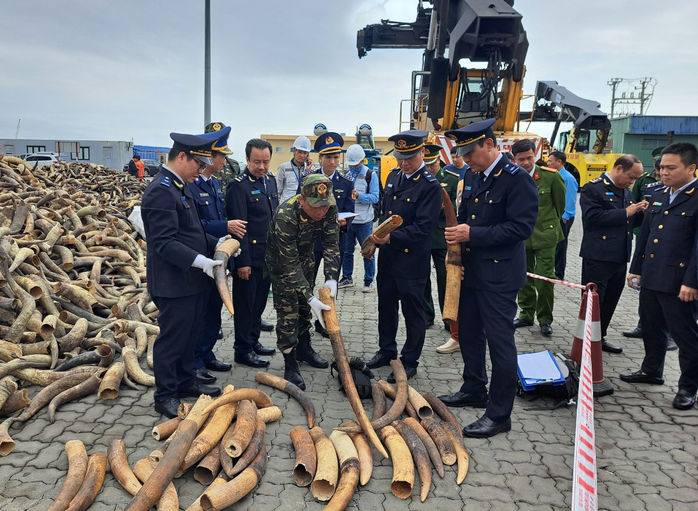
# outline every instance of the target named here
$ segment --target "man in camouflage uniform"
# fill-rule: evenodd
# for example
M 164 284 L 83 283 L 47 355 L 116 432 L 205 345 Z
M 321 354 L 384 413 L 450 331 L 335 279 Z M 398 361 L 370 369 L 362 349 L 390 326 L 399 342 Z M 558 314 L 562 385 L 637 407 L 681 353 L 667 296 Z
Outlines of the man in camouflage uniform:
M 277 346 L 284 356 L 285 362 L 284 378 L 305 391 L 305 384 L 298 365 L 298 359 L 306 360 L 313 355 L 317 356 L 310 345 L 311 310 L 324 327 L 322 310 L 330 310 L 313 293 L 314 256 L 313 247 L 316 239 L 320 239 L 323 249 L 325 286 L 330 288 L 332 297 L 336 297 L 337 283 L 334 279 L 339 268 L 337 209 L 331 181 L 323 174 L 312 174 L 303 178 L 301 192 L 280 205 L 276 211 L 269 227 L 265 260 L 266 269 L 271 279 L 275 307 L 277 314 Z

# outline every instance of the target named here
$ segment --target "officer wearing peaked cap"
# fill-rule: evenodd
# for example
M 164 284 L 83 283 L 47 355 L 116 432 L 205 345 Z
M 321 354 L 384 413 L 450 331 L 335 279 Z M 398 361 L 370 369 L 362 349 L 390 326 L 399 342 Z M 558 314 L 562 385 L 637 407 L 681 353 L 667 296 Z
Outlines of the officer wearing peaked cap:
M 305 384 L 298 365 L 298 352 L 303 352 L 303 359 L 308 361 L 314 353 L 310 345 L 311 310 L 320 320 L 323 310 L 330 310 L 313 293 L 314 284 L 313 280 L 314 268 L 313 246 L 317 237 L 322 241 L 325 279 L 332 297 L 336 296 L 336 280 L 332 286 L 332 280 L 339 267 L 338 235 L 336 202 L 333 194 L 331 181 L 322 174 L 311 174 L 303 179 L 301 193 L 278 206 L 269 226 L 265 259 L 265 267 L 271 279 L 277 318 L 277 346 L 284 356 L 285 361 L 284 378 L 305 391 Z
M 532 234 L 538 213 L 538 193 L 534 182 L 524 169 L 512 163 L 498 150 L 493 130 L 494 118 L 445 133 L 454 141 L 470 170 L 465 174 L 462 195 L 458 213 L 458 227 L 446 227 L 446 241 L 450 244 L 461 243 L 464 276 L 461 287 L 459 314 L 459 324 L 466 326 L 460 330 L 460 347 L 464 365 L 462 386 L 457 393 L 439 397 L 447 406 L 487 408 L 481 419 L 463 428 L 464 436 L 487 438 L 511 429 L 511 413 L 516 392 L 517 352 L 514 337 L 513 321 L 517 311 L 516 298 L 519 290 L 526 282 L 525 240 Z M 489 394 L 487 390 L 486 351 L 489 346 L 492 367 Z
M 313 150 L 318 153 L 321 167 L 316 173 L 326 175 L 331 181 L 338 213 L 353 213 L 355 209 L 354 199 L 352 199 L 353 181 L 341 175 L 338 169 L 344 141 L 342 136 L 334 132 L 325 132 L 316 139 Z M 339 233 L 339 242 L 340 262 L 344 256 L 347 234 L 347 228 L 352 220 L 338 219 Z M 318 239 L 315 244 L 315 274 L 316 276 L 324 249 Z M 318 367 L 328 367 L 329 363 L 323 359 L 313 357 L 314 360 L 308 362 L 312 365 Z M 316 331 L 326 338 L 330 336 L 320 325 L 316 320 L 315 327 Z M 339 267 L 332 280 L 339 281 Z M 302 351 L 299 355 L 302 360 Z
M 213 268 L 220 263 L 211 259 L 219 238 L 206 233 L 195 205 L 195 197 L 186 185 L 194 181 L 207 164 L 211 164 L 211 147 L 213 143 L 209 138 L 186 134 L 170 133 L 174 142 L 166 164 L 162 166 L 143 194 L 142 213 L 148 247 L 147 267 L 148 277 L 148 290 L 159 310 L 160 333 L 154 342 L 155 410 L 169 417 L 176 416 L 180 397 L 197 397 L 201 394 L 217 395 L 221 392 L 219 388 L 204 385 L 195 378 L 193 367 L 195 348 L 201 326 L 206 300 L 213 285 Z
M 426 131 L 411 130 L 394 135 L 388 139 L 394 143 L 393 155 L 397 158 L 399 167 L 390 172 L 385 185 L 381 221 L 398 214 L 403 220 L 402 225 L 384 238 L 370 235 L 379 248 L 377 279 L 379 350 L 367 363 L 368 367 L 375 368 L 389 365 L 391 359 L 397 359 L 398 349 L 396 338 L 398 326 L 398 311 L 401 306 L 406 326 L 407 338 L 401 351 L 401 360 L 409 379 L 415 376 L 425 338 L 426 324 L 424 315 L 423 296 L 425 286 L 430 274 L 431 233 L 437 222 L 443 201 L 441 187 L 435 177 L 426 169 L 423 160 Z M 392 373 L 387 380 L 393 384 L 395 379 Z
M 268 172 L 272 154 L 271 144 L 265 140 L 256 138 L 248 141 L 245 148 L 247 165 L 243 173 L 230 182 L 226 190 L 227 203 L 226 210 L 229 218 L 246 222 L 247 230 L 244 236 L 235 236 L 240 240 L 242 253 L 236 260 L 236 268 L 233 274 L 233 286 L 232 297 L 236 313 L 234 317 L 235 335 L 235 363 L 254 367 L 266 367 L 270 362 L 258 355 L 273 355 L 276 349 L 264 346 L 259 342 L 262 325 L 262 316 L 266 305 L 271 282 L 263 271 L 267 233 L 272 216 L 279 203 L 276 179 Z
M 195 203 L 202 223 L 207 233 L 218 238 L 234 233 L 241 229 L 244 233 L 244 223 L 233 220 L 226 220 L 224 197 L 218 180 L 213 174 L 219 174 L 226 161 L 225 155 L 233 153 L 228 146 L 228 140 L 231 128 L 221 123 L 210 123 L 207 128 L 214 126 L 221 128 L 216 131 L 210 131 L 200 137 L 211 140 L 212 162 L 195 181 L 188 186 L 195 199 Z M 208 371 L 229 371 L 233 365 L 218 360 L 213 352 L 213 348 L 218 338 L 221 325 L 221 313 L 223 302 L 217 289 L 214 285 L 209 291 L 200 333 L 195 352 L 194 368 L 197 379 L 204 383 L 213 383 L 217 379 Z

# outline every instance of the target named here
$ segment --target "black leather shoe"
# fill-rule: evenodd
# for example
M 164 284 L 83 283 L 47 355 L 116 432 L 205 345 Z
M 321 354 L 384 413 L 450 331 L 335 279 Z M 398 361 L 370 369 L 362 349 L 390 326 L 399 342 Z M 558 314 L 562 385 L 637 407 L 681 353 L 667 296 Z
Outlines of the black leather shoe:
M 253 352 L 241 353 L 236 352 L 234 356 L 234 360 L 236 364 L 244 365 L 257 368 L 266 367 L 270 364 L 269 360 L 261 358 L 257 354 Z
M 674 351 L 678 349 L 678 347 L 673 338 L 671 337 L 668 338 L 667 347 L 667 351 Z
M 605 340 L 602 340 L 602 350 L 606 352 L 617 354 L 618 354 L 623 352 L 623 348 L 619 346 L 611 344 Z
M 550 324 L 540 324 L 540 330 L 543 336 L 550 336 L 553 334 L 553 330 Z
M 315 331 L 325 338 L 329 338 L 329 334 L 325 328 L 320 324 L 319 320 L 315 320 Z
M 222 329 L 223 328 L 220 328 L 218 333 L 217 338 L 219 340 L 223 339 L 224 335 Z
M 213 397 L 217 397 L 222 393 L 220 388 L 206 385 L 202 383 L 195 379 L 193 385 L 186 390 L 178 393 L 180 397 L 193 397 L 198 398 L 202 394 L 204 394 Z
M 285 363 L 284 372 L 284 379 L 292 383 L 305 392 L 306 388 L 304 380 L 301 374 L 298 362 L 296 356 L 296 349 L 294 348 L 289 354 L 283 354 Z
M 170 398 L 163 401 L 155 401 L 154 407 L 155 411 L 162 414 L 171 419 L 178 416 L 178 408 L 180 404 L 180 400 L 176 398 Z
M 665 381 L 663 377 L 652 376 L 645 374 L 640 370 L 632 373 L 626 373 L 620 374 L 621 380 L 631 383 L 644 383 L 656 385 L 663 385 Z
M 266 356 L 270 356 L 276 353 L 276 349 L 271 347 L 266 347 L 262 345 L 259 341 L 256 341 L 253 346 L 253 350 L 257 355 Z
M 232 370 L 232 364 L 223 362 L 219 360 L 215 359 L 204 363 L 205 367 L 210 371 L 225 372 Z
M 518 318 L 513 321 L 513 325 L 515 329 L 516 328 L 531 326 L 533 325 L 533 321 L 526 320 L 522 318 Z
M 197 380 L 205 384 L 211 384 L 217 381 L 217 378 L 213 375 L 204 367 L 203 367 L 195 371 L 195 376 Z
M 366 361 L 365 360 L 366 366 L 370 369 L 374 369 L 390 365 L 390 358 L 379 351 L 373 357 Z
M 503 421 L 494 422 L 486 416 L 483 417 L 471 424 L 463 428 L 463 435 L 468 437 L 477 438 L 486 438 L 491 437 L 503 432 L 507 432 L 511 430 L 511 419 L 509 418 Z
M 481 394 L 474 394 L 464 393 L 460 391 L 452 394 L 438 396 L 438 398 L 445 404 L 450 407 L 463 407 L 486 408 L 488 401 L 488 397 L 487 393 Z
M 404 367 L 407 377 L 408 380 L 413 377 L 416 376 L 417 372 L 417 367 L 415 366 L 409 366 L 405 365 Z M 387 382 L 391 384 L 395 384 L 396 382 L 396 377 L 395 379 L 394 373 L 391 372 L 387 379 Z
M 306 363 L 312 367 L 319 368 L 325 368 L 329 367 L 329 362 L 317 354 L 312 347 L 308 344 L 304 346 L 300 341 L 296 349 L 296 355 L 297 361 Z
M 274 324 L 266 321 L 265 320 L 261 320 L 261 330 L 263 331 L 270 332 L 274 330 Z
M 674 408 L 680 410 L 687 410 L 693 407 L 696 401 L 696 394 L 694 393 L 692 394 L 687 391 L 682 389 L 678 391 L 678 392 L 672 403 Z
M 634 329 L 629 331 L 622 332 L 623 337 L 634 338 L 642 338 L 642 328 L 638 327 Z

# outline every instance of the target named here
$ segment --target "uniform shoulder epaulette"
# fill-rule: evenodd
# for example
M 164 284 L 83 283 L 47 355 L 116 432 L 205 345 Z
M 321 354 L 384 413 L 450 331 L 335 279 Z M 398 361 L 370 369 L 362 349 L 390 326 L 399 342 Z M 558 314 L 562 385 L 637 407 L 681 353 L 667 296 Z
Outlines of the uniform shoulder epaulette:
M 428 182 L 436 182 L 437 180 L 436 178 L 430 171 L 426 170 L 423 173 L 423 174 L 425 178 Z
M 353 185 L 353 180 L 345 176 L 340 174 L 339 177 L 344 180 L 347 181 Z
M 550 168 L 550 167 L 543 166 L 539 167 L 543 170 L 554 173 L 556 173 L 558 172 L 557 169 Z
M 643 172 L 640 177 L 645 177 L 649 176 L 649 172 Z
M 514 163 L 510 162 L 504 166 L 502 170 L 507 173 L 513 175 L 517 174 L 523 168 L 518 165 Z
M 456 177 L 460 179 L 460 175 L 459 174 L 447 169 L 443 169 L 444 173 L 446 173 Z
M 664 185 L 659 181 L 657 181 L 655 182 L 649 183 L 647 186 L 648 190 L 650 188 L 654 188 L 659 187 Z
M 598 178 L 595 178 L 589 181 L 589 183 L 597 183 L 602 181 L 602 178 L 600 177 L 596 177 Z
M 400 167 L 394 167 L 396 168 L 392 168 L 390 171 L 390 172 L 399 171 L 400 171 Z
M 168 176 L 163 176 L 161 180 L 161 184 L 168 187 L 171 185 L 171 178 L 167 177 Z
M 235 179 L 235 181 L 240 182 L 248 178 L 248 174 L 239 174 Z

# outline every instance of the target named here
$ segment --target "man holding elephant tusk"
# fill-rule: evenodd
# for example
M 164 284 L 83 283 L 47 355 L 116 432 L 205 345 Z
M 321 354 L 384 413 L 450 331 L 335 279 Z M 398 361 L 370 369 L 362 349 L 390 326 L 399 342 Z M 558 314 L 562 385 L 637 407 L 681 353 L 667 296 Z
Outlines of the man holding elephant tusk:
M 284 356 L 285 362 L 284 378 L 305 391 L 305 384 L 297 361 L 302 360 L 316 367 L 326 367 L 310 344 L 311 310 L 324 327 L 322 311 L 330 309 L 313 295 L 314 258 L 313 249 L 316 238 L 320 240 L 323 251 L 325 285 L 330 288 L 332 297 L 336 297 L 337 285 L 336 276 L 339 269 L 337 206 L 330 179 L 323 174 L 311 174 L 302 179 L 301 193 L 281 204 L 276 211 L 269 226 L 265 259 L 265 268 L 270 277 L 274 296 L 273 301 L 277 314 L 277 346 Z
M 205 385 L 197 380 L 193 368 L 195 347 L 201 327 L 204 309 L 210 289 L 213 285 L 213 268 L 222 263 L 211 258 L 219 239 L 206 233 L 194 203 L 195 199 L 187 185 L 195 180 L 206 165 L 211 165 L 211 146 L 219 140 L 192 135 L 171 133 L 174 144 L 169 154 L 167 164 L 162 165 L 159 172 L 150 183 L 142 197 L 142 215 L 148 246 L 147 268 L 148 278 L 147 289 L 159 309 L 158 320 L 160 332 L 154 343 L 153 357 L 156 386 L 155 397 L 155 410 L 171 418 L 176 417 L 181 397 L 197 397 L 201 394 L 216 396 L 222 392 L 219 388 Z

